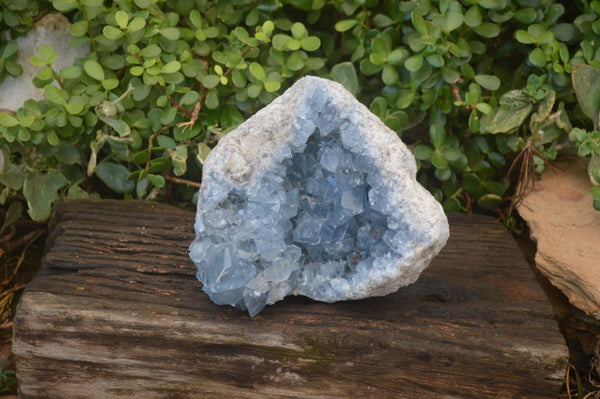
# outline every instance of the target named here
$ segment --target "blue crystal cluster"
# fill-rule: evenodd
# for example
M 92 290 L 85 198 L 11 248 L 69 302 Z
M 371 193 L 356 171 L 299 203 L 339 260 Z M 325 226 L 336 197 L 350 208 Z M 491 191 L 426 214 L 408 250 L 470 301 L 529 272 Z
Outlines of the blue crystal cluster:
M 378 205 L 385 202 L 368 182 L 377 178 L 377 173 L 370 161 L 346 148 L 341 143 L 339 128 L 324 132 L 317 128 L 312 133 L 303 150 L 292 154 L 275 173 L 266 176 L 259 189 L 246 195 L 233 191 L 216 208 L 202 214 L 202 240 L 195 242 L 195 252 L 205 254 L 198 262 L 198 279 L 204 282 L 204 290 L 215 303 L 232 305 L 241 310 L 247 310 L 251 316 L 258 314 L 267 303 L 272 303 L 290 293 L 299 292 L 321 301 L 334 301 L 344 298 L 349 287 L 349 281 L 358 269 L 369 270 L 376 259 L 386 255 L 403 256 L 395 252 L 398 229 L 390 229 L 386 217 Z
M 338 84 L 317 78 L 304 78 L 266 108 L 223 138 L 209 156 L 204 166 L 202 187 L 199 192 L 195 239 L 190 248 L 190 255 L 197 268 L 197 278 L 204 283 L 203 289 L 215 303 L 231 305 L 254 316 L 268 304 L 274 303 L 289 295 L 304 295 L 317 300 L 329 302 L 386 294 L 414 281 L 447 239 L 447 222 L 439 204 L 416 182 L 414 157 L 392 132 Z

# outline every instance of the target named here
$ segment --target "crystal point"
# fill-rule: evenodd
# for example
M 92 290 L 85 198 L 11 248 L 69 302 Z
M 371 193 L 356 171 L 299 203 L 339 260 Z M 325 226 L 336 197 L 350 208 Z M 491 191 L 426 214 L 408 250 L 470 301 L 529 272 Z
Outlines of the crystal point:
M 438 202 L 417 182 L 414 157 L 398 137 L 339 84 L 321 78 L 305 77 L 266 107 L 220 140 L 205 162 L 196 218 L 196 238 L 190 247 L 190 255 L 198 270 L 197 275 L 212 300 L 218 304 L 228 304 L 255 316 L 266 306 L 291 295 L 304 295 L 317 300 L 329 302 L 385 295 L 414 282 L 446 242 L 448 235 L 447 220 Z

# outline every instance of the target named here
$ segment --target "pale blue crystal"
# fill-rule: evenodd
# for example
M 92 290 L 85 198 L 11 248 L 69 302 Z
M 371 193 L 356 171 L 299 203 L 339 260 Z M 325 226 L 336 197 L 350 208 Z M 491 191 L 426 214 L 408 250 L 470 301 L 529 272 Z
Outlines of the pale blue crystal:
M 416 181 L 414 158 L 396 136 L 338 84 L 316 78 L 305 78 L 266 108 L 221 139 L 204 164 L 202 187 L 198 197 L 198 211 L 195 225 L 196 238 L 190 247 L 190 255 L 197 268 L 197 276 L 204 284 L 203 289 L 215 303 L 231 305 L 254 316 L 264 308 L 288 295 L 302 295 L 328 302 L 386 294 L 414 281 L 447 239 L 447 223 L 439 205 Z M 419 218 L 428 220 L 422 227 L 418 222 Z

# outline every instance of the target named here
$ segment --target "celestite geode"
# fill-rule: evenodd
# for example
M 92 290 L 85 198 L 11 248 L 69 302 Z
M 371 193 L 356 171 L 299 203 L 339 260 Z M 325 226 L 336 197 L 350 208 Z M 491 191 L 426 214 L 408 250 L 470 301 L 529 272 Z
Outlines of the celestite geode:
M 272 304 L 288 295 L 301 295 L 327 302 L 386 295 L 414 282 L 445 244 L 449 233 L 447 219 L 440 205 L 416 180 L 415 159 L 398 137 L 339 84 L 322 78 L 304 77 L 274 101 L 220 140 L 205 162 L 195 224 L 196 238 L 190 246 L 190 255 L 197 268 L 197 277 L 204 285 L 203 289 L 215 303 L 232 305 L 255 316 L 268 304 Z

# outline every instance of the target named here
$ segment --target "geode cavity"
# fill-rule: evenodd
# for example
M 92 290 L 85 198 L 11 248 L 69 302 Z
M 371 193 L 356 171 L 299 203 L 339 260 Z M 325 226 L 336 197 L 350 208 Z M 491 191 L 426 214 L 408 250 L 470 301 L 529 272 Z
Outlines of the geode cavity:
M 315 77 L 304 77 L 266 107 L 220 140 L 205 161 L 195 224 L 196 238 L 190 247 L 190 255 L 198 270 L 197 277 L 204 285 L 203 289 L 215 303 L 232 305 L 254 316 L 265 307 L 289 295 L 301 295 L 327 302 L 385 295 L 414 282 L 447 241 L 448 223 L 441 206 L 416 180 L 415 160 L 409 150 L 394 133 L 338 83 Z

